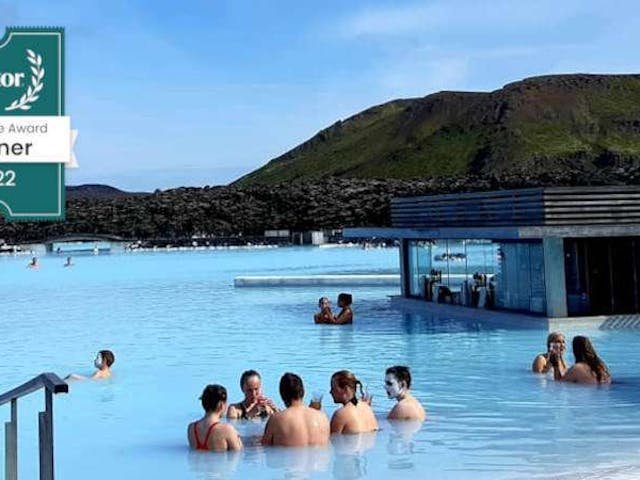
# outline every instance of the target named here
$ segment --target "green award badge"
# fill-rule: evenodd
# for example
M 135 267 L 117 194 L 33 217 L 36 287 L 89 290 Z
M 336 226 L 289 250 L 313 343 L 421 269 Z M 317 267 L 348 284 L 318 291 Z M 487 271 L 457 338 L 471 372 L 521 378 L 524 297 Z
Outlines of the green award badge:
M 60 28 L 20 28 L 8 28 L 0 43 L 0 211 L 7 221 L 22 220 L 64 220 L 65 194 L 64 172 L 66 166 L 77 166 L 72 150 L 76 135 L 70 128 L 70 120 L 64 113 L 64 30 Z

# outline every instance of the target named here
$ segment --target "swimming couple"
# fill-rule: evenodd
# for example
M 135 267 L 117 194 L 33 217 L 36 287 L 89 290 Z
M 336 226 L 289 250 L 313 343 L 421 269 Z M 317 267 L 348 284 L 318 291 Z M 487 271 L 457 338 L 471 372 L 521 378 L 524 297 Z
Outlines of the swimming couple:
M 338 315 L 334 315 L 331 309 L 331 304 L 328 297 L 320 297 L 318 304 L 320 311 L 314 315 L 314 322 L 317 324 L 335 324 L 339 325 L 348 324 L 352 324 L 353 320 L 353 312 L 351 308 L 352 300 L 352 295 L 347 293 L 340 293 L 338 297 L 338 305 L 341 309 Z
M 574 365 L 569 368 L 564 358 L 566 347 L 565 335 L 560 332 L 551 332 L 547 338 L 547 351 L 536 356 L 532 365 L 532 372 L 537 373 L 553 373 L 555 381 L 559 381 L 583 384 L 611 384 L 611 376 L 606 364 L 597 354 L 595 349 L 589 338 L 584 336 L 575 336 L 572 341 L 572 348 L 575 361 Z
M 279 386 L 280 394 L 286 408 L 280 411 L 272 401 L 262 395 L 259 374 L 254 371 L 245 372 L 241 379 L 241 386 L 246 399 L 227 408 L 227 391 L 222 385 L 209 385 L 204 389 L 201 399 L 205 415 L 199 420 L 189 424 L 187 433 L 190 447 L 194 449 L 215 451 L 236 450 L 243 447 L 242 440 L 233 425 L 221 421 L 226 410 L 228 419 L 268 417 L 261 443 L 266 446 L 302 447 L 328 445 L 330 434 L 351 434 L 377 431 L 378 423 L 370 405 L 371 399 L 364 396 L 361 382 L 349 371 L 343 370 L 332 374 L 330 392 L 335 403 L 342 405 L 333 415 L 330 421 L 322 409 L 319 401 L 313 401 L 309 407 L 304 404 L 305 391 L 302 379 L 294 373 L 286 373 L 281 377 Z M 385 379 L 385 389 L 389 398 L 394 398 L 397 402 L 386 418 L 392 420 L 410 420 L 425 421 L 426 414 L 421 404 L 410 392 L 411 378 L 409 368 L 402 366 L 387 368 Z M 356 397 L 359 385 L 360 398 Z

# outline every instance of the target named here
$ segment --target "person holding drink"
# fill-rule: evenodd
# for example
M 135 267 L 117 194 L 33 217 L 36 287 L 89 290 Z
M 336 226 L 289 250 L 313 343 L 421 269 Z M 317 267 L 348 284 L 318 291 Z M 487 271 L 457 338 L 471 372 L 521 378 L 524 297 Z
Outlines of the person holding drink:
M 231 419 L 243 419 L 266 418 L 276 413 L 278 409 L 273 400 L 263 395 L 261 384 L 261 376 L 256 370 L 248 370 L 242 373 L 240 381 L 240 385 L 245 397 L 243 401 L 230 405 L 227 411 L 227 417 Z
M 564 354 L 566 347 L 566 342 L 564 334 L 560 332 L 551 332 L 547 338 L 547 352 L 538 354 L 535 358 L 532 365 L 532 371 L 535 373 L 542 373 L 553 372 L 553 367 L 549 360 L 552 353 L 556 355 L 558 359 L 558 367 L 561 374 L 564 374 L 568 367 L 564 358 Z

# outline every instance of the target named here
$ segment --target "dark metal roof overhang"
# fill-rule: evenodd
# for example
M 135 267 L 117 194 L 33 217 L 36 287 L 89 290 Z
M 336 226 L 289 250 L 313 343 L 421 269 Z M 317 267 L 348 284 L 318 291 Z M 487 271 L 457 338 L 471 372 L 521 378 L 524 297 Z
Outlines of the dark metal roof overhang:
M 538 239 L 548 237 L 611 237 L 640 235 L 640 186 L 601 186 L 597 187 L 568 187 L 536 188 L 398 198 L 391 199 L 392 228 L 345 228 L 344 235 L 349 238 L 368 237 L 401 238 L 502 239 Z

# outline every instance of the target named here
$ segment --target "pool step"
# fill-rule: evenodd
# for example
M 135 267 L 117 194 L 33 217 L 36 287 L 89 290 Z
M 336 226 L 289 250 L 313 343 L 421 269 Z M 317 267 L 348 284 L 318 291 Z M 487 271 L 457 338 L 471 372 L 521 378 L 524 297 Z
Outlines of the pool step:
M 400 286 L 400 274 L 381 274 L 377 275 L 365 274 L 361 275 L 310 275 L 288 276 L 242 276 L 234 278 L 234 287 L 269 287 L 292 286 L 313 286 L 320 285 L 324 286 L 328 285 L 335 286 Z

